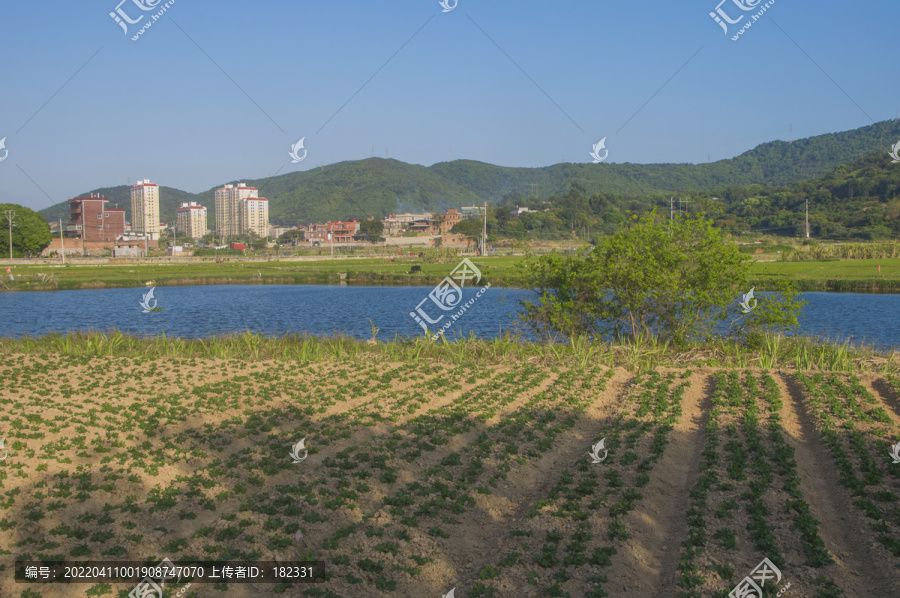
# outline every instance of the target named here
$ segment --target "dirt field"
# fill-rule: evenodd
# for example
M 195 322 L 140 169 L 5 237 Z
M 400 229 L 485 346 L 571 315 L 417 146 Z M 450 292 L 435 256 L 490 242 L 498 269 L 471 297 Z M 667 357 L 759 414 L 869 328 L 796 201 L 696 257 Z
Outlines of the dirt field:
M 533 364 L 497 366 L 325 362 L 311 363 L 192 359 L 66 358 L 16 354 L 0 365 L 6 458 L 0 462 L 0 597 L 127 596 L 135 584 L 15 583 L 14 560 L 173 561 L 206 560 L 325 561 L 325 581 L 314 584 L 168 584 L 165 596 L 443 597 L 455 587 L 455 598 L 486 596 L 657 597 L 726 596 L 750 574 L 768 597 L 900 597 L 900 466 L 889 455 L 900 438 L 900 381 L 888 376 L 746 370 L 679 369 L 637 373 L 600 367 L 562 369 Z M 295 464 L 288 451 L 304 437 L 308 456 Z M 603 438 L 599 464 L 588 453 Z M 766 558 L 775 569 L 755 569 Z

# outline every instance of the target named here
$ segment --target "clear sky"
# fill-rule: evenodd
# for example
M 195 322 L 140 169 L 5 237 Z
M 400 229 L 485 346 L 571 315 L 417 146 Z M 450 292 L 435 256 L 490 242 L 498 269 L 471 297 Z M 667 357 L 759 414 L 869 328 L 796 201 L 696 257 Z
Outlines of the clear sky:
M 766 1 L 728 0 L 720 7 L 729 18 L 745 17 L 726 34 L 709 15 L 719 0 L 660 1 L 604 0 L 555 2 L 458 0 L 457 8 L 445 13 L 437 0 L 348 1 L 320 0 L 258 2 L 177 0 L 134 42 L 132 38 L 166 0 L 125 0 L 120 9 L 132 20 L 145 17 L 127 33 L 109 16 L 120 0 L 4 2 L 0 3 L 0 138 L 6 137 L 7 158 L 0 163 L 0 200 L 41 209 L 90 189 L 144 179 L 196 193 L 232 180 L 257 178 L 377 155 L 429 166 L 453 157 L 511 166 L 537 167 L 563 162 L 591 162 L 590 147 L 605 136 L 609 162 L 702 162 L 732 157 L 773 139 L 797 138 L 851 129 L 894 117 L 900 104 L 898 32 L 900 2 L 824 0 L 816 3 L 778 0 L 735 42 L 730 38 Z M 307 159 L 293 165 L 287 153 L 304 136 Z M 753 11 L 742 11 L 735 3 L 758 4 Z M 142 2 L 157 8 L 145 12 L 135 4 Z

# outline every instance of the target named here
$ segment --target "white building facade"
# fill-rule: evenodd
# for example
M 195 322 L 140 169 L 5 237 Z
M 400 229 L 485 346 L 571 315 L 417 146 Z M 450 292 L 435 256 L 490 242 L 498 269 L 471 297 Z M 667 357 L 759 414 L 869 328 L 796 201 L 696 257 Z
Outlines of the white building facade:
M 215 191 L 216 231 L 219 236 L 223 238 L 242 234 L 241 227 L 241 200 L 258 198 L 258 190 L 243 183 L 227 184 Z M 268 211 L 266 207 L 266 218 L 268 218 Z
M 159 240 L 160 236 L 159 207 L 159 186 L 147 180 L 140 180 L 131 189 L 131 232 L 145 237 L 149 240 Z
M 264 238 L 268 236 L 269 231 L 268 200 L 260 197 L 240 199 L 238 208 L 239 216 L 239 226 L 240 234 L 248 234 L 252 233 L 259 237 Z
M 198 239 L 207 234 L 207 208 L 194 202 L 182 203 L 180 208 L 176 211 L 176 230 L 178 234 L 188 236 L 194 239 Z

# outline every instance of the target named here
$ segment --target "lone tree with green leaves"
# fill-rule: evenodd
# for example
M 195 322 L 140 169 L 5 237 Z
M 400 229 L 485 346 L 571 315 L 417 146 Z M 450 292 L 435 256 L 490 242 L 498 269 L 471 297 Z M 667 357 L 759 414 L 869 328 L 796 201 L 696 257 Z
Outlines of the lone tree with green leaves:
M 537 299 L 521 301 L 524 312 L 522 319 L 543 336 L 589 337 L 644 341 L 653 338 L 681 343 L 711 337 L 718 324 L 727 324 L 747 337 L 764 329 L 789 329 L 798 326 L 797 314 L 802 306 L 791 289 L 759 299 L 754 310 L 745 315 L 736 305 L 737 299 L 749 290 L 749 261 L 704 214 L 688 214 L 669 222 L 654 211 L 640 215 L 633 215 L 618 233 L 606 238 L 583 256 L 566 256 L 555 254 L 528 259 L 522 266 L 527 284 L 537 295 Z
M 480 239 L 483 231 L 483 222 L 482 218 L 472 218 L 462 220 L 454 225 L 451 230 L 452 233 L 461 234 L 474 239 Z
M 285 245 L 290 244 L 295 246 L 304 240 L 304 231 L 297 229 L 292 229 L 287 231 L 277 238 L 278 243 Z
M 360 222 L 359 227 L 359 234 L 373 243 L 377 243 L 381 240 L 384 230 L 384 225 L 382 220 L 374 219 L 372 220 L 365 220 Z
M 7 210 L 11 210 L 14 214 L 12 230 L 13 257 L 23 257 L 29 252 L 34 255 L 40 254 L 50 244 L 52 239 L 48 223 L 44 216 L 24 206 L 13 204 L 0 204 L 0 214 L 4 215 L 0 224 L 0 256 L 9 257 L 9 224 L 6 217 Z

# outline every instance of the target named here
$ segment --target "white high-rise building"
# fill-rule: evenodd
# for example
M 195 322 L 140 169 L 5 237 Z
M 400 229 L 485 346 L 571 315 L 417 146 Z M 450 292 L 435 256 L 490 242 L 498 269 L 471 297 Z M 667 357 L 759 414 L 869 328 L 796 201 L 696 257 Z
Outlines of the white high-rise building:
M 187 236 L 197 240 L 207 233 L 207 208 L 194 202 L 189 203 L 182 203 L 180 208 L 176 211 L 176 233 Z
M 268 201 L 266 198 L 247 198 L 239 200 L 239 229 L 241 234 L 255 233 L 259 237 L 267 237 L 269 232 Z
M 216 230 L 218 235 L 223 238 L 242 234 L 240 218 L 241 220 L 240 200 L 259 197 L 257 188 L 248 187 L 243 182 L 235 185 L 229 184 L 215 191 Z
M 136 185 L 131 188 L 131 229 L 133 233 L 146 236 L 148 240 L 159 240 L 160 236 L 159 209 L 159 186 L 145 179 L 138 181 Z

